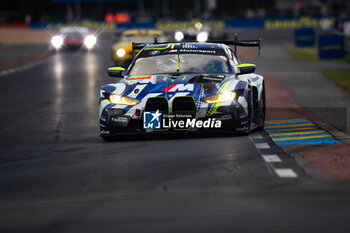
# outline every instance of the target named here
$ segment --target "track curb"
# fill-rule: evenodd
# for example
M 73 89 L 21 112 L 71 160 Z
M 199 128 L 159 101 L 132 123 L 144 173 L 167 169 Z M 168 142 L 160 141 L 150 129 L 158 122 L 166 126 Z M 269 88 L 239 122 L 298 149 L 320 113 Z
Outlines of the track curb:
M 327 123 L 322 121 L 315 121 L 315 125 L 316 124 L 321 128 L 328 132 L 332 135 L 337 139 L 339 140 L 344 144 L 350 144 L 350 135 L 347 134 L 339 130 Z

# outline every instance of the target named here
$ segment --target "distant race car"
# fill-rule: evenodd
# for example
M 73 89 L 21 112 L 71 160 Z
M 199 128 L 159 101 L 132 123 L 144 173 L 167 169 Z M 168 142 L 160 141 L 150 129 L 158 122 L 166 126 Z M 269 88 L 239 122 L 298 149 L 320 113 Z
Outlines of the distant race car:
M 175 31 L 174 35 L 174 39 L 179 42 L 182 41 L 187 41 L 187 42 L 191 41 L 206 42 L 209 38 L 209 34 L 210 36 L 211 29 L 209 26 L 209 25 L 204 24 L 204 26 L 201 22 L 197 22 L 194 26 L 187 29 L 179 30 Z
M 227 31 L 224 29 L 216 29 L 211 25 L 207 23 L 204 23 L 198 22 L 193 25 L 195 26 L 185 29 L 177 30 L 173 32 L 173 37 L 176 42 L 205 42 L 209 40 L 226 40 L 227 38 Z
M 154 30 L 127 30 L 122 33 L 119 39 L 112 47 L 112 58 L 115 65 L 124 66 L 128 66 L 132 60 L 133 59 L 132 48 L 132 42 L 143 43 L 149 42 L 153 41 L 154 37 L 157 36 L 159 42 L 165 42 L 166 38 L 163 32 L 162 31 Z
M 236 46 L 255 46 L 260 48 L 260 40 L 248 41 L 236 41 L 221 43 L 180 43 L 158 44 L 135 44 L 134 49 L 142 49 L 138 54 L 128 70 L 120 67 L 114 67 L 107 69 L 110 76 L 122 78 L 118 83 L 110 84 L 103 86 L 100 91 L 100 103 L 99 112 L 100 134 L 104 140 L 108 140 L 113 136 L 136 133 L 190 132 L 211 132 L 211 131 L 248 134 L 253 129 L 263 129 L 265 117 L 265 97 L 264 78 L 254 73 L 255 69 L 255 64 L 241 64 L 235 54 Z M 233 50 L 227 45 L 235 45 Z
M 64 27 L 59 30 L 58 34 L 54 35 L 51 40 L 51 44 L 53 45 L 56 50 L 69 49 L 79 49 L 81 48 L 90 50 L 93 49 L 96 44 L 97 40 L 96 36 L 91 33 L 90 33 L 88 29 L 84 27 Z

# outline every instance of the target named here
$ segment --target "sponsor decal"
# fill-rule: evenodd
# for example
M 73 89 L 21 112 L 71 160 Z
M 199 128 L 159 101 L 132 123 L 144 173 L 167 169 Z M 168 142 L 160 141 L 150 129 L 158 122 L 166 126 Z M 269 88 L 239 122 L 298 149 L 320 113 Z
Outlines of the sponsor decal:
M 158 109 L 156 112 L 144 112 L 143 125 L 144 129 L 161 129 L 161 114 Z
M 153 50 L 155 51 L 151 51 L 150 54 L 151 55 L 159 55 L 160 53 L 160 51 L 158 50 Z
M 213 118 L 209 118 L 205 120 L 195 119 L 192 115 L 180 114 L 169 115 L 165 114 L 163 115 L 158 110 L 155 112 L 144 112 L 144 119 L 143 125 L 144 129 L 165 129 L 173 127 L 174 128 L 180 129 L 199 128 L 203 128 L 207 129 L 212 128 L 221 128 L 222 123 L 221 120 Z
M 219 118 L 217 119 L 219 120 L 223 120 L 221 121 L 226 120 L 231 120 L 232 118 L 232 116 L 228 114 L 229 115 L 223 115 Z
M 111 122 L 116 125 L 119 126 L 123 127 L 127 127 L 130 120 L 130 117 L 126 116 L 120 116 L 116 117 L 111 117 Z
M 201 79 L 213 81 L 217 81 L 220 82 L 224 80 L 224 76 L 223 78 L 221 77 L 206 76 L 202 76 L 204 77 Z
M 104 130 L 100 131 L 100 134 L 110 134 L 110 131 L 107 131 Z
M 206 120 L 200 120 L 188 118 L 186 120 L 182 120 L 170 119 L 172 118 L 167 119 L 163 118 L 163 127 L 165 128 L 169 128 L 171 127 L 183 129 L 194 128 L 203 128 L 207 129 L 212 128 L 221 128 L 221 124 L 222 124 L 221 120 L 220 120 L 213 118 L 209 118 Z
M 216 50 L 212 50 L 198 49 L 180 49 L 180 53 L 188 53 L 205 54 L 216 54 L 217 52 Z M 178 49 L 174 49 L 167 52 L 168 53 L 177 53 L 178 51 Z
M 129 120 L 125 117 L 123 117 L 113 118 L 112 116 L 111 121 L 121 123 L 127 123 L 128 121 Z
M 194 85 L 192 84 L 179 84 L 175 85 L 177 84 L 173 84 L 171 85 L 170 85 L 162 90 L 162 91 L 167 92 L 185 91 L 193 91 L 194 89 Z
M 244 131 L 248 130 L 248 127 L 240 127 L 242 128 L 237 128 L 236 131 Z

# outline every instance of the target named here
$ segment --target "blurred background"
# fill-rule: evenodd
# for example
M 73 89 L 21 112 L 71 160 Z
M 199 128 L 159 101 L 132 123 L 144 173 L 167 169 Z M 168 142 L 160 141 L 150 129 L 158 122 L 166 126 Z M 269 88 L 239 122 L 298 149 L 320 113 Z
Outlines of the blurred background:
M 248 0 L 244 1 L 236 0 L 38 0 L 34 1 L 28 0 L 17 0 L 15 1 L 1 1 L 0 6 L 0 24 L 4 26 L 17 23 L 17 27 L 21 24 L 61 22 L 60 23 L 74 22 L 84 20 L 91 20 L 101 22 L 105 21 L 118 23 L 145 21 L 151 21 L 165 19 L 186 19 L 193 18 L 230 20 L 228 19 L 261 19 L 278 17 L 281 18 L 290 18 L 306 16 L 317 17 L 328 17 L 326 16 L 338 17 L 342 14 L 349 15 L 350 5 L 348 0 L 306 0 L 302 1 L 298 0 Z M 261 21 L 257 20 L 254 26 L 258 27 Z

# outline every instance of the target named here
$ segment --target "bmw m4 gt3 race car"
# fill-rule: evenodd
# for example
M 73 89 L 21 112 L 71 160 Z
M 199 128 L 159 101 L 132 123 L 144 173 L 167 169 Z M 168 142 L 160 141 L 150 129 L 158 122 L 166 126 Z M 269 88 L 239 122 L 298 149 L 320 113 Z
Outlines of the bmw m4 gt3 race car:
M 224 44 L 216 42 L 206 43 L 193 43 L 133 44 L 133 49 L 141 49 L 127 70 L 120 67 L 114 67 L 107 69 L 110 76 L 122 78 L 119 82 L 102 86 L 100 93 L 99 119 L 100 123 L 100 135 L 106 140 L 118 135 L 136 133 L 151 133 L 156 134 L 164 132 L 209 132 L 213 131 L 220 132 L 248 134 L 252 129 L 260 129 L 264 128 L 265 112 L 265 99 L 264 78 L 254 73 L 256 65 L 250 64 L 241 64 L 236 55 L 236 46 L 255 46 L 260 48 L 260 40 L 246 41 L 235 40 Z M 233 50 L 227 45 L 235 45 Z

